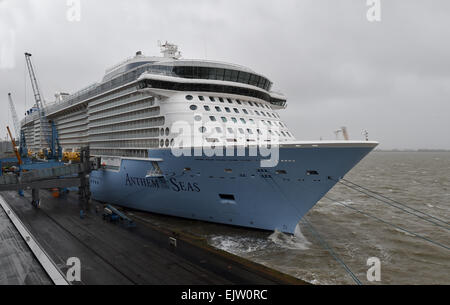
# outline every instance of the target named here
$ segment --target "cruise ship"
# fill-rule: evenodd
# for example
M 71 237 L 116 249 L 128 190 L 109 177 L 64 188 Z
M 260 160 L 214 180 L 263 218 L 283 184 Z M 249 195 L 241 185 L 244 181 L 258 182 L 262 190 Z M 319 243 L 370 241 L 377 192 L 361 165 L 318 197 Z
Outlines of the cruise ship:
M 102 80 L 73 94 L 57 93 L 55 102 L 45 105 L 45 115 L 56 124 L 60 143 L 65 152 L 75 152 L 88 145 L 92 155 L 101 157 L 102 169 L 92 173 L 90 177 L 92 198 L 98 201 L 148 212 L 204 221 L 251 228 L 292 233 L 301 219 L 341 178 L 379 144 L 371 141 L 298 141 L 279 115 L 279 111 L 287 108 L 287 99 L 283 94 L 272 90 L 272 83 L 267 77 L 244 66 L 216 61 L 183 59 L 175 44 L 160 44 L 162 56 L 146 56 L 141 52 L 107 70 Z M 31 109 L 21 123 L 28 147 L 35 152 L 46 147 L 41 133 L 38 113 Z

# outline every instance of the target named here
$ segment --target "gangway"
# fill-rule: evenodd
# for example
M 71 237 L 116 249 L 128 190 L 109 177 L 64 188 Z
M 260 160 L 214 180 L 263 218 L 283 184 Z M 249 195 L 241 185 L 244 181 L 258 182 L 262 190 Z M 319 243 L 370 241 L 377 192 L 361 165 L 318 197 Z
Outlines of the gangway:
M 119 220 L 125 223 L 127 227 L 134 227 L 136 226 L 135 222 L 128 217 L 117 209 L 110 205 L 107 205 L 104 209 L 103 215 L 103 219 L 107 219 L 111 221 L 115 221 Z

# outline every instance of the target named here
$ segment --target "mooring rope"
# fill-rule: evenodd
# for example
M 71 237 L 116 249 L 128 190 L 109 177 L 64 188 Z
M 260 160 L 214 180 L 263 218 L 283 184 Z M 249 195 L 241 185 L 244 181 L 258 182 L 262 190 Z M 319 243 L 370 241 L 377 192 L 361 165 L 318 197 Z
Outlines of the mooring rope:
M 332 198 L 327 195 L 323 197 L 329 200 L 339 204 L 343 206 L 353 210 L 361 214 L 370 218 L 373 218 L 383 223 L 401 230 L 407 233 L 415 236 L 433 244 L 443 248 L 450 251 L 450 247 L 447 246 L 433 240 L 427 237 L 420 235 L 416 233 L 403 228 L 395 224 L 386 221 L 380 218 L 370 214 L 364 212 L 348 205 L 338 200 Z
M 434 216 L 414 208 L 383 195 L 348 180 L 342 178 L 342 182 L 331 178 L 332 180 L 336 181 L 345 186 L 359 192 L 364 194 L 377 200 L 384 203 L 408 213 L 424 220 L 447 230 L 450 230 L 449 223 Z M 421 216 L 397 206 L 385 200 L 388 200 L 394 203 L 421 214 L 433 219 L 448 226 L 443 226 L 422 216 Z
M 362 285 L 362 283 L 351 270 L 343 261 L 333 250 L 328 244 L 325 240 L 322 239 L 320 235 L 306 218 L 307 217 L 303 217 L 302 220 L 308 227 L 312 233 L 326 250 L 330 253 L 337 262 L 341 264 L 348 274 L 350 275 L 357 285 Z

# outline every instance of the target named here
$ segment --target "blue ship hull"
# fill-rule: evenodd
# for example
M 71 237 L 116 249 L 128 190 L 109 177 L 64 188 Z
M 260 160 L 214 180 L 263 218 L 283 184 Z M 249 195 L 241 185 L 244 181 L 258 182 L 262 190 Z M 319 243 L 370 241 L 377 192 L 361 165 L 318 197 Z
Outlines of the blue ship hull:
M 261 157 L 174 157 L 169 149 L 149 150 L 150 159 L 129 159 L 123 158 L 117 170 L 104 170 L 96 171 L 91 174 L 91 189 L 93 199 L 143 211 L 211 222 L 268 230 L 277 230 L 289 233 L 294 233 L 296 226 L 303 216 L 349 171 L 377 145 L 363 145 L 321 146 L 298 147 L 294 145 L 280 148 L 280 162 L 276 168 L 261 168 Z M 148 173 L 154 170 L 151 160 L 159 160 L 158 164 L 163 173 L 162 177 L 148 177 Z

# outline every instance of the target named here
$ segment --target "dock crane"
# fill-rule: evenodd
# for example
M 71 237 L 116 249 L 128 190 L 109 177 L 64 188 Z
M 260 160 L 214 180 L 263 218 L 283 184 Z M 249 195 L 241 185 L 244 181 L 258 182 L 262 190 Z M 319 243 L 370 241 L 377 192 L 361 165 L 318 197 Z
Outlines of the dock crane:
M 14 104 L 13 102 L 11 93 L 8 93 L 8 97 L 11 114 L 12 115 L 15 132 L 15 137 L 19 142 L 19 155 L 24 159 L 28 157 L 28 151 L 25 140 L 24 132 L 20 129 L 20 124 Z M 20 159 L 19 162 L 20 164 Z
M 15 132 L 16 139 L 19 139 L 20 135 L 20 125 L 19 121 L 12 98 L 11 93 L 8 93 L 9 107 L 10 107 L 11 115 L 12 115 Z
M 26 64 L 28 69 L 33 91 L 34 96 L 36 103 L 36 107 L 39 115 L 40 129 L 40 139 L 41 145 L 44 139 L 45 140 L 50 150 L 48 153 L 44 148 L 44 153 L 48 160 L 55 160 L 57 161 L 62 159 L 62 150 L 59 142 L 57 130 L 54 122 L 48 120 L 45 113 L 45 101 L 42 99 L 37 80 L 35 72 L 31 60 L 32 54 L 28 53 L 25 53 Z

